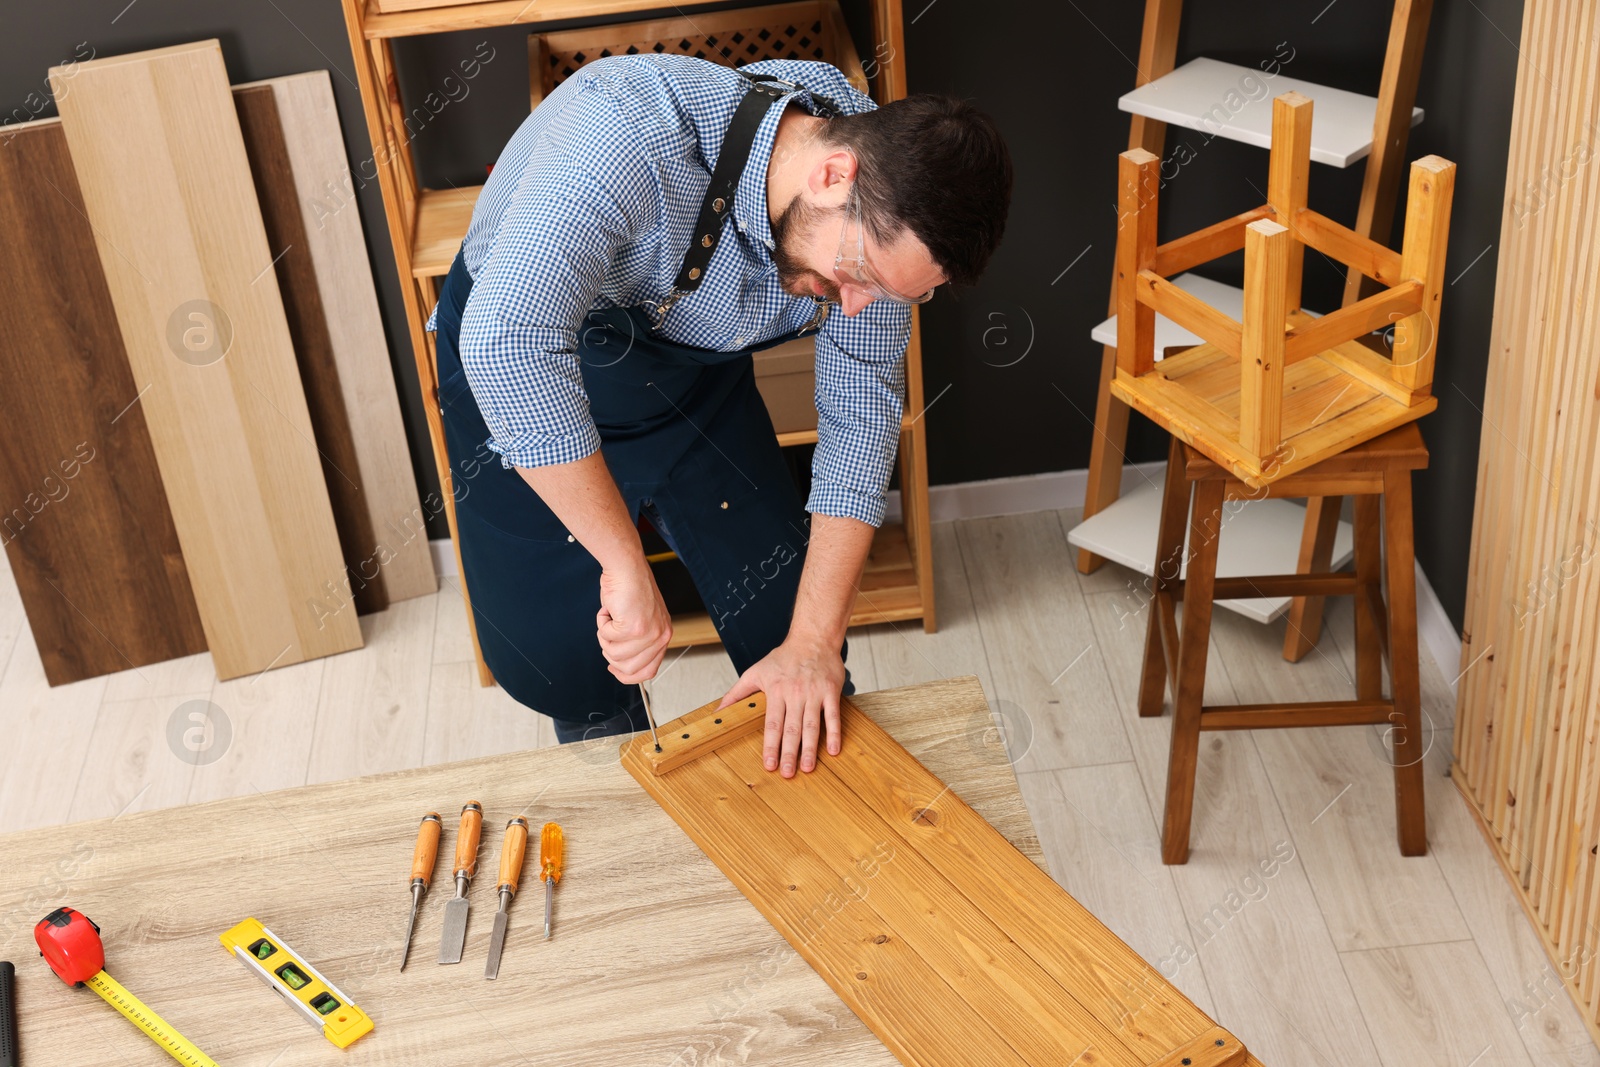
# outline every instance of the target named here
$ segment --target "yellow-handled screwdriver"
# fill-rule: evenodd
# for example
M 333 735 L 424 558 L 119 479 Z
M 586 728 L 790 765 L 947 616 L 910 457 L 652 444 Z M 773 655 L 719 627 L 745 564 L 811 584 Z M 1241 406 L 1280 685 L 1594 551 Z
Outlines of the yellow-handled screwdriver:
M 440 815 L 436 812 L 431 812 L 422 817 L 414 850 L 410 882 L 412 902 L 399 969 L 403 972 L 405 968 L 420 902 L 430 884 L 442 830 Z
M 545 913 L 545 938 L 550 940 L 552 933 L 553 887 L 560 881 L 563 866 L 564 836 L 561 827 L 556 822 L 547 822 L 542 828 L 540 844 L 541 880 L 545 882 L 546 890 Z

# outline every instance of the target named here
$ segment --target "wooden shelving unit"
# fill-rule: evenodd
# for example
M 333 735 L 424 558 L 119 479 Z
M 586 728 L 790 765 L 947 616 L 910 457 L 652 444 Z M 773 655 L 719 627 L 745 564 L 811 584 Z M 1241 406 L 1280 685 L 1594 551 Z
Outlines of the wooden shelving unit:
M 425 322 L 469 224 L 480 186 L 439 190 L 421 189 L 407 136 L 394 59 L 393 39 L 479 28 L 525 25 L 533 32 L 573 19 L 615 15 L 636 18 L 648 12 L 681 17 L 709 4 L 701 0 L 671 5 L 652 0 L 463 0 L 441 3 L 424 0 L 342 0 L 395 259 L 434 453 L 453 542 L 457 531 L 448 459 L 437 397 L 436 356 Z M 936 627 L 926 473 L 926 424 L 914 416 L 923 409 L 919 317 L 914 308 L 907 356 L 906 413 L 898 451 L 903 521 L 878 530 L 862 583 L 851 625 L 921 618 L 929 633 Z M 873 30 L 871 47 L 856 52 L 871 57 L 867 71 L 875 99 L 883 104 L 906 95 L 903 18 L 899 0 L 868 0 Z M 718 638 L 708 616 L 676 618 L 674 645 L 714 643 Z M 479 651 L 468 589 L 462 581 L 481 683 L 494 683 Z M 816 442 L 816 431 L 799 431 L 778 435 L 780 446 Z
M 1341 168 L 1366 160 L 1355 231 L 1364 237 L 1385 240 L 1392 225 L 1409 130 L 1424 117 L 1414 103 L 1433 0 L 1395 0 L 1377 97 L 1369 97 L 1277 74 L 1269 80 L 1270 96 L 1237 109 L 1226 105 L 1246 74 L 1261 79 L 1254 69 L 1200 57 L 1177 68 L 1176 55 L 1183 0 L 1146 0 L 1135 88 L 1121 98 L 1118 106 L 1132 115 L 1128 146 L 1164 156 L 1169 122 L 1230 140 L 1270 147 L 1271 97 L 1294 90 L 1316 101 L 1311 159 Z M 1110 393 L 1116 365 L 1114 295 L 1110 302 L 1111 317 L 1095 327 L 1091 335 L 1104 346 L 1082 525 L 1068 536 L 1078 550 L 1077 569 L 1088 574 L 1114 553 L 1114 539 L 1126 538 L 1129 522 L 1105 516 L 1118 508 L 1129 408 Z M 1230 519 L 1230 534 L 1267 552 L 1290 502 L 1271 500 L 1255 502 Z M 1293 602 L 1283 655 L 1296 661 L 1311 649 L 1320 631 L 1320 608 L 1301 597 Z M 1204 300 L 1225 310 L 1242 306 L 1243 291 L 1193 276 L 1173 280 L 1183 288 L 1205 287 Z M 1303 570 L 1310 560 L 1323 516 L 1337 511 L 1309 501 L 1296 569 Z M 1156 352 L 1168 345 L 1195 344 L 1198 338 L 1158 315 Z M 1342 305 L 1347 306 L 1375 291 L 1375 285 L 1352 267 L 1347 273 Z M 1244 613 L 1274 617 L 1282 612 L 1258 608 Z M 1338 539 L 1350 536 L 1349 523 L 1339 523 Z

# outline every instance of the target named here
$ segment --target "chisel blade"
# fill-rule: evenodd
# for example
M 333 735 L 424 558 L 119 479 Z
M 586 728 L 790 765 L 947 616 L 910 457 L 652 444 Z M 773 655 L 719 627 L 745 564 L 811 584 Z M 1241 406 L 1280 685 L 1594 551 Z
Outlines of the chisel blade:
M 462 895 L 448 901 L 445 908 L 443 929 L 440 946 L 439 964 L 454 964 L 460 962 L 463 954 L 469 910 L 469 900 Z
M 498 972 L 507 931 L 509 912 L 500 909 L 495 915 L 484 974 L 486 979 L 496 979 Z

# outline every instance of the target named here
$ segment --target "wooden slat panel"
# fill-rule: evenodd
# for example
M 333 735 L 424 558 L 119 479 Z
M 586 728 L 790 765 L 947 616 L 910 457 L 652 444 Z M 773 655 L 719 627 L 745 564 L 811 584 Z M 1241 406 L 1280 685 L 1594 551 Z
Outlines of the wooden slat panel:
M 328 72 L 317 71 L 234 88 L 273 254 L 283 253 L 276 266 L 307 394 L 357 607 L 362 611 L 378 610 L 391 601 L 432 594 L 438 589 L 420 503 L 359 214 L 347 200 L 330 203 L 329 191 L 349 188 L 349 172 Z
M 1593 1036 L 1600 1037 L 1600 973 L 1590 948 L 1600 903 L 1600 863 L 1593 849 L 1600 818 L 1600 762 L 1594 755 L 1600 729 L 1600 673 L 1594 667 L 1600 620 L 1593 606 L 1600 587 L 1593 562 L 1600 483 L 1600 385 L 1597 251 L 1600 247 L 1600 170 L 1576 165 L 1575 146 L 1589 145 L 1600 73 L 1594 61 L 1600 13 L 1594 6 L 1532 0 L 1525 6 L 1504 202 L 1465 617 L 1452 776 L 1468 801 Z M 1399 374 L 1402 380 L 1428 376 L 1419 334 Z M 1422 261 L 1431 234 L 1407 229 L 1407 265 Z
M 135 379 L 130 367 L 59 119 L 10 127 L 0 159 L 0 273 L 7 295 L 0 303 L 0 393 L 10 400 L 0 431 L 0 530 L 49 683 L 58 685 L 204 651 L 205 638 L 158 470 L 139 393 L 149 379 Z
M 52 69 L 52 83 L 71 76 L 70 93 L 57 86 L 65 130 L 134 374 L 154 383 L 145 397 L 155 451 L 218 675 L 225 678 L 360 646 L 360 629 L 354 611 L 329 610 L 343 573 L 336 532 L 269 251 L 219 45 L 211 41 Z

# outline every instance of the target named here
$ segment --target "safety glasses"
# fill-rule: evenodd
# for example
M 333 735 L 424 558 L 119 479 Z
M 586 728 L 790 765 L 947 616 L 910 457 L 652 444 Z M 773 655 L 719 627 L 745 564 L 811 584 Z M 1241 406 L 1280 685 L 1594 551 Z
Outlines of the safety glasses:
M 840 281 L 866 293 L 874 298 L 905 305 L 923 304 L 935 294 L 933 288 L 918 296 L 906 296 L 889 287 L 875 276 L 867 262 L 865 251 L 865 232 L 860 201 L 853 181 L 847 202 L 835 264 L 835 273 Z

